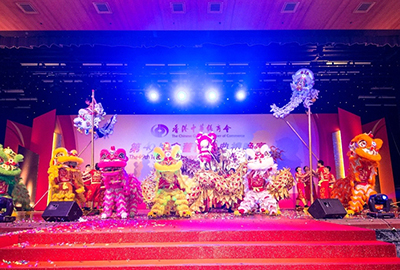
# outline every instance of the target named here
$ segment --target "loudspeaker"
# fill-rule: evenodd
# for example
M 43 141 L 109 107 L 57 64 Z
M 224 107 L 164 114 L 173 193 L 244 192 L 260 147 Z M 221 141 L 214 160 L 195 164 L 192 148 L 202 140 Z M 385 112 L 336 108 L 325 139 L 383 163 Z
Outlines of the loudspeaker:
M 51 201 L 45 210 L 42 215 L 42 218 L 46 221 L 74 221 L 78 219 L 82 216 L 83 213 L 81 209 L 78 204 L 74 201 Z
M 338 199 L 318 199 L 309 207 L 308 211 L 312 216 L 312 217 L 317 219 L 330 218 L 343 218 L 347 213 L 345 209 L 341 203 Z

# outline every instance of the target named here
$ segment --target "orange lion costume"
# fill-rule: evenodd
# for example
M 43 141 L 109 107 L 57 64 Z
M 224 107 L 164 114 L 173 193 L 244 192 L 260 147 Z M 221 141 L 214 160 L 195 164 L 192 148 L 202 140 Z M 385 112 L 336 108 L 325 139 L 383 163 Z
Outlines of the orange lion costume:
M 380 139 L 373 139 L 373 135 L 364 133 L 357 136 L 351 140 L 348 153 L 350 166 L 347 176 L 335 182 L 330 197 L 339 199 L 344 206 L 346 207 L 348 214 L 354 214 L 362 211 L 370 196 L 376 194 L 375 187 L 375 177 L 377 173 L 377 169 L 381 156 L 378 151 L 382 147 L 383 141 Z

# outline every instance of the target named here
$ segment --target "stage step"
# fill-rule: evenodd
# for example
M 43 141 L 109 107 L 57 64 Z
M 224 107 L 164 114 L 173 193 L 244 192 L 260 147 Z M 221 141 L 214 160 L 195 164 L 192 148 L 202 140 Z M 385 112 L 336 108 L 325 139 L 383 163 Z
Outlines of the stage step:
M 42 229 L 38 228 L 25 232 L 8 234 L 0 236 L 0 269 L 16 268 L 21 269 L 119 269 L 163 269 L 167 270 L 182 269 L 205 269 L 209 270 L 240 269 L 349 269 L 353 270 L 382 269 L 400 269 L 400 259 L 396 257 L 395 245 L 375 240 L 375 231 L 307 219 L 278 219 L 260 217 L 260 219 L 247 219 L 237 218 L 225 220 L 209 219 L 186 220 L 182 219 L 156 220 L 92 220 L 85 222 L 59 223 Z
M 394 245 L 376 241 L 360 242 L 351 241 L 349 242 L 328 242 L 322 241 L 320 242 L 191 242 L 169 243 L 122 243 L 100 244 L 91 243 L 75 244 L 61 244 L 57 245 L 39 244 L 32 246 L 17 244 L 12 247 L 4 248 L 0 250 L 0 257 L 10 261 L 16 261 L 25 260 L 32 261 L 37 260 L 41 261 L 45 260 L 58 261 L 81 261 L 79 260 L 94 261 L 101 260 L 105 258 L 109 260 L 137 260 L 196 259 L 251 258 L 321 258 L 384 257 L 396 257 L 396 250 Z
M 43 232 L 39 234 L 23 234 L 19 235 L 19 242 L 26 242 L 40 244 L 50 244 L 66 242 L 71 243 L 117 243 L 172 242 L 179 242 L 183 241 L 190 242 L 235 241 L 332 241 L 376 241 L 375 231 L 348 227 L 348 230 L 285 230 L 276 229 L 274 230 L 248 230 L 218 231 L 203 231 L 199 230 L 187 231 L 168 230 L 160 231 L 138 231 L 128 228 L 122 228 L 118 230 L 97 231 L 87 232 L 67 232 L 53 233 Z
M 48 270 L 52 269 L 63 270 L 75 269 L 90 270 L 97 270 L 101 269 L 114 270 L 136 269 L 141 270 L 238 270 L 258 270 L 263 269 L 286 270 L 383 270 L 396 270 L 400 269 L 399 259 L 395 258 L 362 258 L 318 259 L 286 259 L 211 259 L 189 260 L 144 260 L 90 261 L 81 261 L 77 262 L 69 261 L 60 261 L 56 262 L 50 261 L 37 261 L 29 262 L 23 261 L 18 264 L 7 262 L 3 263 L 0 269 L 29 269 Z

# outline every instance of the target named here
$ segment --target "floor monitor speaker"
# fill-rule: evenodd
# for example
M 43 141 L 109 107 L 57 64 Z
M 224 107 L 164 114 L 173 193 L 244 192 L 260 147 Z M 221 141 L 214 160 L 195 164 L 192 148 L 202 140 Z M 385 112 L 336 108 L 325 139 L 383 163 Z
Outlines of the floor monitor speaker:
M 44 212 L 43 211 L 42 218 L 46 221 L 75 221 L 79 219 L 82 215 L 83 213 L 81 209 L 78 204 L 74 201 L 51 201 L 48 205 Z
M 312 217 L 317 219 L 332 218 L 343 218 L 347 213 L 345 209 L 341 203 L 338 199 L 318 199 L 309 207 L 308 211 L 312 216 Z

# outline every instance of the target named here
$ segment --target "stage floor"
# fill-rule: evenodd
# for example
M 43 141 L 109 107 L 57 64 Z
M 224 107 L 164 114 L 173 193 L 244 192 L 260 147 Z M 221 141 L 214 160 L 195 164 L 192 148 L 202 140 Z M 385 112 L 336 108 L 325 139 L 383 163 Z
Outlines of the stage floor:
M 377 240 L 376 233 L 366 228 L 376 227 L 385 229 L 400 228 L 399 216 L 396 211 L 396 219 L 382 220 L 368 218 L 364 215 L 341 219 L 316 220 L 306 213 L 293 210 L 283 210 L 281 216 L 270 216 L 259 214 L 236 217 L 233 213 L 219 212 L 196 214 L 191 218 L 173 218 L 147 219 L 147 210 L 141 210 L 136 217 L 125 220 L 117 219 L 102 220 L 99 216 L 84 216 L 74 222 L 45 222 L 41 217 L 41 212 L 36 212 L 27 217 L 21 214 L 14 223 L 0 223 L 0 257 L 4 259 L 0 264 L 0 269 L 16 268 L 25 269 L 83 269 L 87 270 L 110 269 L 176 269 L 217 270 L 252 269 L 306 269 L 310 270 L 333 269 L 400 269 L 400 260 L 396 255 L 396 246 Z

